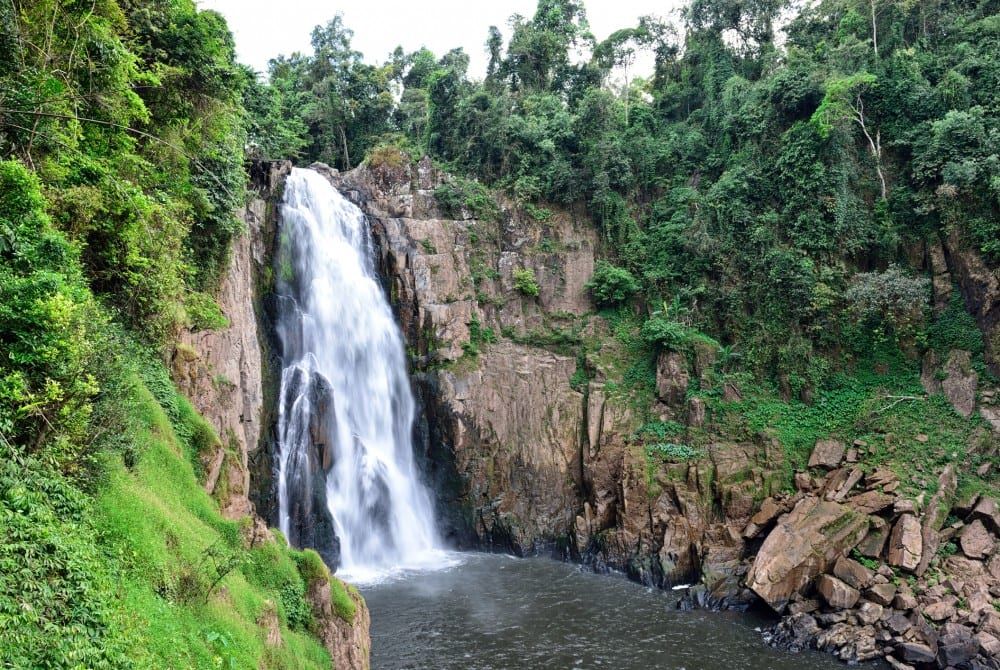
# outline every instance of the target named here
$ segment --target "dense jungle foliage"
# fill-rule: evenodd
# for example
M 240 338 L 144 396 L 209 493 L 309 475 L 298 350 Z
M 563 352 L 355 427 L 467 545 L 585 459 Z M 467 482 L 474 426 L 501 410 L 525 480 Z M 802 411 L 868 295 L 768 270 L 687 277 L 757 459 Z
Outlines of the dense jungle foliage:
M 381 66 L 369 65 L 351 46 L 352 34 L 339 17 L 313 32 L 314 53 L 272 60 L 263 120 L 250 134 L 268 156 L 293 155 L 349 168 L 378 146 L 396 145 L 418 157 L 426 152 L 446 167 L 530 204 L 584 208 L 602 232 L 616 274 L 601 270 L 615 285 L 596 284 L 595 297 L 605 306 L 637 294 L 649 314 L 668 302 L 675 332 L 693 328 L 740 349 L 744 365 L 760 376 L 789 375 L 797 389 L 824 377 L 830 356 L 861 354 L 883 339 L 923 337 L 926 284 L 907 269 L 907 253 L 930 236 L 956 232 L 995 266 L 1000 260 L 1000 124 L 1000 3 L 989 0 L 824 0 L 807 4 L 777 0 L 692 0 L 675 23 L 648 17 L 598 43 L 589 30 L 582 1 L 541 0 L 533 17 L 511 17 L 509 39 L 491 27 L 486 42 L 490 65 L 482 82 L 469 76 L 467 54 L 395 51 Z M 634 63 L 643 53 L 656 61 L 650 78 L 634 76 Z M 869 294 L 880 294 L 882 302 L 861 315 L 856 306 Z
M 248 545 L 246 524 L 224 520 L 197 478 L 201 452 L 219 444 L 213 430 L 175 390 L 161 358 L 182 326 L 198 328 L 221 317 L 212 296 L 240 223 L 234 214 L 245 198 L 244 152 L 249 119 L 241 98 L 254 76 L 235 62 L 233 40 L 221 15 L 197 10 L 193 0 L 14 0 L 0 5 L 0 668 L 171 668 L 330 667 L 329 655 L 312 633 L 312 613 L 304 595 L 310 579 L 324 578 L 317 554 L 289 551 L 280 543 Z M 270 646 L 258 621 L 273 616 L 284 642 Z

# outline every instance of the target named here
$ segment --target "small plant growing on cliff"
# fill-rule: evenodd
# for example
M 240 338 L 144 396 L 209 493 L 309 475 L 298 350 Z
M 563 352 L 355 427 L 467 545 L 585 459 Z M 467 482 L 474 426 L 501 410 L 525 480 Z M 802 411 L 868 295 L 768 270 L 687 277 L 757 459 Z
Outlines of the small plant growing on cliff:
M 521 293 L 526 296 L 535 297 L 539 295 L 540 289 L 535 276 L 534 270 L 530 268 L 515 269 L 513 273 L 514 284 L 515 288 Z
M 612 306 L 623 303 L 632 297 L 639 290 L 640 285 L 633 275 L 627 269 L 618 267 L 605 261 L 598 261 L 593 274 L 586 286 L 593 296 L 596 303 L 602 307 Z
M 486 187 L 476 181 L 456 177 L 434 189 L 434 196 L 443 212 L 454 218 L 463 218 L 463 209 L 476 219 L 494 221 L 498 220 L 500 216 L 500 208 Z
M 899 336 L 911 333 L 922 325 L 924 318 L 924 309 L 929 293 L 930 281 L 925 277 L 913 276 L 894 264 L 883 272 L 861 273 L 856 275 L 846 293 L 851 312 L 858 321 L 873 329 L 889 330 Z
M 195 331 L 202 330 L 218 330 L 228 327 L 230 323 L 215 300 L 208 294 L 196 291 L 188 294 L 184 301 L 184 309 L 187 316 L 187 326 Z
M 866 568 L 873 571 L 877 571 L 880 565 L 879 561 L 865 556 L 856 549 L 852 551 L 851 558 Z
M 646 446 L 647 455 L 651 457 L 658 457 L 667 461 L 680 462 L 693 460 L 701 456 L 701 451 L 698 449 L 689 445 L 672 443 L 654 443 Z

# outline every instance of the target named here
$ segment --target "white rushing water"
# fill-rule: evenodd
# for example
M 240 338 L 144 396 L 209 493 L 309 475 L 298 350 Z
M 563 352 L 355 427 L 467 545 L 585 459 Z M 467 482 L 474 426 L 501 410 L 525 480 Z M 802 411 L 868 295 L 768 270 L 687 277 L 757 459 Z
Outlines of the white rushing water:
M 339 575 L 357 582 L 370 582 L 403 569 L 440 567 L 447 559 L 435 529 L 432 505 L 415 466 L 411 435 L 415 405 L 407 376 L 402 338 L 375 273 L 370 235 L 363 212 L 343 197 L 323 176 L 311 170 L 294 169 L 285 184 L 277 268 L 278 328 L 283 363 L 278 422 L 280 528 L 296 546 L 315 546 L 325 558 L 336 554 L 336 541 L 322 530 L 331 526 L 339 541 Z

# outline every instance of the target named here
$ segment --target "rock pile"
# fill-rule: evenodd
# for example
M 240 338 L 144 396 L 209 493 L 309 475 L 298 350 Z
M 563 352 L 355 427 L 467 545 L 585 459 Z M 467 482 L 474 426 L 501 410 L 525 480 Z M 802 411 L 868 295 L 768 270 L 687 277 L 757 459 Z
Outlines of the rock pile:
M 819 441 L 809 463 L 830 469 L 820 479 L 799 472 L 796 494 L 766 499 L 743 533 L 750 539 L 765 536 L 746 575 L 746 585 L 785 618 L 765 635 L 770 643 L 796 649 L 813 648 L 832 653 L 846 662 L 855 663 L 883 657 L 896 669 L 961 668 L 1000 668 L 1000 555 L 996 552 L 1000 523 L 1000 506 L 991 498 L 974 497 L 954 503 L 957 479 L 952 465 L 941 473 L 935 495 L 926 503 L 896 494 L 900 484 L 892 472 L 879 468 L 867 474 L 843 460 L 847 449 L 830 441 Z

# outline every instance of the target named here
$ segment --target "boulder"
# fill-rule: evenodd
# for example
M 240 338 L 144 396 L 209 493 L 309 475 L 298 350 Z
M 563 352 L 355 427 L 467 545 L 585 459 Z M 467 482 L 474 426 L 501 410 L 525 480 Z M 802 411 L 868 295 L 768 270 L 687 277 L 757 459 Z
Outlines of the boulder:
M 895 653 L 908 663 L 919 664 L 927 664 L 934 663 L 936 659 L 935 653 L 928 645 L 915 642 L 907 642 L 898 646 Z
M 815 484 L 807 472 L 796 472 L 794 475 L 794 485 L 797 491 L 810 492 L 815 488 Z
M 922 530 L 920 524 L 912 514 L 903 514 L 896 523 L 889 538 L 888 555 L 888 560 L 891 565 L 912 571 L 919 565 L 922 554 Z
M 816 584 L 817 590 L 827 603 L 832 607 L 842 609 L 850 609 L 855 605 L 860 597 L 859 591 L 833 576 L 824 574 L 818 578 Z
M 979 646 L 969 630 L 963 635 L 943 635 L 938 646 L 937 660 L 939 665 L 944 668 L 961 666 L 971 660 L 977 654 Z
M 979 590 L 970 594 L 967 599 L 967 607 L 971 612 L 976 613 L 993 608 L 992 600 L 993 600 L 989 592 L 985 590 Z
M 860 622 L 865 625 L 871 625 L 881 620 L 884 613 L 884 609 L 882 605 L 870 602 L 864 602 L 858 610 L 857 615 Z
M 861 480 L 863 473 L 860 468 L 851 468 L 847 473 L 842 482 L 838 482 L 838 486 L 836 491 L 830 490 L 827 495 L 830 499 L 840 502 L 846 497 L 857 483 Z
M 975 409 L 976 392 L 978 384 L 978 375 L 971 365 L 971 355 L 969 351 L 959 350 L 952 350 L 944 367 L 945 378 L 941 382 L 942 391 L 957 413 L 967 418 L 971 416 Z
M 687 425 L 691 427 L 703 427 L 706 417 L 706 405 L 703 399 L 694 397 L 688 400 L 687 421 Z
M 954 604 L 949 598 L 929 605 L 924 608 L 923 613 L 926 617 L 936 622 L 944 621 L 954 616 L 956 609 Z
M 880 558 L 883 552 L 890 533 L 890 528 L 889 523 L 880 517 L 872 516 L 869 519 L 869 531 L 857 548 L 862 555 L 872 558 Z
M 764 634 L 765 641 L 769 644 L 797 652 L 810 648 L 817 636 L 822 630 L 815 619 L 807 613 L 799 612 L 784 618 L 773 628 Z
M 974 559 L 981 559 L 992 553 L 995 546 L 995 539 L 980 519 L 975 519 L 973 522 L 963 528 L 959 538 L 961 548 L 963 553 L 968 557 Z
M 1000 656 L 1000 640 L 993 635 L 985 631 L 981 631 L 974 636 L 981 652 L 984 656 L 993 657 Z
M 973 509 L 972 514 L 975 518 L 981 519 L 991 532 L 996 533 L 1000 533 L 1000 507 L 993 498 L 984 497 L 980 499 Z
M 860 590 L 870 586 L 875 575 L 874 572 L 865 567 L 855 560 L 841 556 L 834 565 L 833 571 L 833 575 L 853 588 Z
M 921 577 L 928 568 L 933 557 L 937 554 L 941 540 L 939 531 L 946 520 L 958 483 L 957 474 L 954 465 L 948 465 L 943 469 L 938 478 L 938 487 L 927 506 L 922 523 L 923 555 L 914 574 Z
M 894 612 L 886 621 L 886 625 L 895 635 L 901 635 L 907 631 L 913 626 L 909 618 L 900 612 Z
M 865 593 L 866 597 L 873 602 L 883 606 L 887 606 L 891 605 L 896 594 L 897 587 L 891 583 L 885 583 L 883 584 L 876 584 L 869 588 Z
M 657 397 L 667 405 L 676 406 L 682 405 L 686 396 L 690 380 L 685 356 L 677 352 L 662 352 L 657 360 L 656 379 Z
M 885 656 L 885 660 L 893 670 L 915 670 L 914 666 L 904 663 L 892 656 Z
M 820 601 L 816 599 L 804 599 L 792 603 L 788 606 L 788 610 L 791 615 L 803 613 L 811 613 L 817 611 L 820 607 Z
M 817 441 L 808 463 L 808 467 L 821 467 L 829 469 L 838 467 L 843 460 L 845 455 L 846 447 L 843 442 L 831 439 Z
M 759 526 L 765 526 L 769 524 L 780 515 L 783 511 L 782 507 L 769 495 L 761 504 L 759 511 L 751 518 L 751 522 Z
M 790 513 L 781 517 L 762 545 L 746 577 L 746 585 L 777 612 L 783 611 L 793 594 L 798 593 L 820 574 L 826 572 L 837 558 L 853 548 L 868 530 L 867 516 L 859 514 L 842 504 L 813 497 L 801 499 Z
M 893 505 L 895 498 L 892 496 L 875 490 L 871 490 L 851 497 L 846 500 L 847 503 L 860 512 L 868 514 L 877 514 Z
M 876 490 L 880 488 L 885 492 L 890 487 L 894 485 L 898 485 L 898 476 L 889 468 L 881 467 L 876 469 L 866 477 L 866 487 L 870 490 Z

